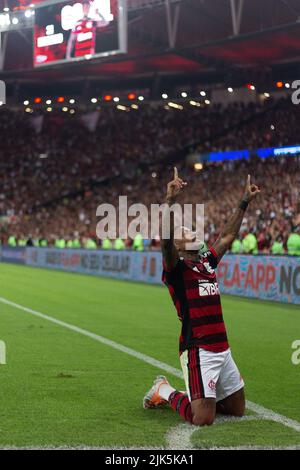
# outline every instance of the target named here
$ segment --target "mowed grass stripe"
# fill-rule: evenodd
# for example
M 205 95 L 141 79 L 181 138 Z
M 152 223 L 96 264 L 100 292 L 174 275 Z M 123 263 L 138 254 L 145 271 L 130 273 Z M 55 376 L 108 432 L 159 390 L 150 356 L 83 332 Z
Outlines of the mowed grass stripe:
M 171 410 L 162 410 L 157 413 L 147 413 L 142 408 L 142 399 L 146 388 L 156 373 L 155 368 L 136 359 L 72 332 L 33 316 L 25 315 L 14 308 L 1 303 L 1 337 L 7 342 L 7 365 L 0 367 L 1 396 L 0 407 L 0 446 L 78 446 L 82 445 L 95 446 L 163 446 L 167 429 L 178 424 L 178 418 Z

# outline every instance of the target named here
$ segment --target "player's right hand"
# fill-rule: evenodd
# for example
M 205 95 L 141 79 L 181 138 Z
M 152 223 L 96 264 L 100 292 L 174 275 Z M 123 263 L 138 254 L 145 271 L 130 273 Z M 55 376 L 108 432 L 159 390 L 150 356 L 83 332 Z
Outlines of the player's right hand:
M 254 184 L 251 183 L 251 178 L 248 174 L 246 186 L 243 198 L 245 201 L 249 202 L 255 198 L 260 192 L 260 190 L 258 186 Z
M 168 183 L 167 188 L 167 200 L 171 200 L 176 198 L 176 197 L 182 192 L 183 188 L 188 184 L 182 180 L 182 179 L 178 177 L 178 171 L 176 167 L 174 167 L 174 179 L 170 182 Z

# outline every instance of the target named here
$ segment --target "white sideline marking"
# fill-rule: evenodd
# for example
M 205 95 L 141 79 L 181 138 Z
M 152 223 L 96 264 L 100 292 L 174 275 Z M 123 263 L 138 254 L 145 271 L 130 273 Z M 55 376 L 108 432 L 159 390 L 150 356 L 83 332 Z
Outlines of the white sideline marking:
M 139 352 L 115 342 L 102 336 L 96 334 L 89 331 L 68 323 L 62 321 L 48 315 L 42 313 L 23 306 L 19 304 L 12 302 L 0 296 L 0 302 L 33 315 L 49 321 L 60 326 L 76 332 L 83 335 L 91 338 L 99 342 L 132 356 L 153 366 L 163 370 L 177 377 L 182 378 L 182 372 L 179 370 L 165 363 L 163 363 L 149 356 L 143 354 Z
M 191 450 L 194 448 L 191 443 L 191 437 L 194 432 L 201 430 L 205 431 L 205 428 L 184 423 L 170 429 L 166 436 L 167 449 L 178 450 Z M 251 421 L 261 419 L 265 419 L 260 416 L 253 416 L 245 416 L 241 418 L 234 417 L 218 416 L 216 417 L 215 422 L 216 424 L 224 422 L 241 421 Z
M 155 367 L 171 374 L 179 378 L 183 379 L 182 371 L 158 360 L 127 347 L 101 336 L 76 326 L 62 321 L 50 316 L 26 307 L 1 297 L 0 298 L 0 302 L 38 317 L 51 322 L 65 328 L 91 338 L 101 343 L 132 356 Z M 275 412 L 250 401 L 247 401 L 246 404 L 248 408 L 263 417 L 280 423 L 299 432 L 300 432 L 300 423 L 285 416 L 278 414 Z
M 277 422 L 295 430 L 299 432 L 300 432 L 300 423 L 287 417 L 283 415 L 278 414 L 275 412 L 262 406 L 247 400 L 246 401 L 246 406 L 249 410 L 253 411 L 265 419 L 268 419 Z

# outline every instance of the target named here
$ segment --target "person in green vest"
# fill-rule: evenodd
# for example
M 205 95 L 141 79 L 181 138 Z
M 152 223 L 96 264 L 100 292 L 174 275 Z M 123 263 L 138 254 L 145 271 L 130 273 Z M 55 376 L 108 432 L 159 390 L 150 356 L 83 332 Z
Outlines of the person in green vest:
M 77 238 L 76 238 L 72 240 L 72 248 L 79 249 L 77 248 L 81 248 L 81 244 L 79 239 Z
M 66 247 L 71 249 L 72 247 L 73 249 L 73 240 L 72 239 L 68 239 L 66 245 Z
M 271 254 L 276 255 L 282 255 L 286 252 L 284 250 L 282 237 L 279 235 L 274 241 L 271 247 Z
M 43 238 L 41 238 L 40 241 L 40 247 L 45 248 L 48 246 L 48 242 L 47 239 Z
M 94 239 L 90 238 L 87 238 L 86 242 L 85 240 L 85 248 L 88 249 L 97 249 L 97 244 Z
M 243 246 L 242 242 L 240 238 L 238 238 L 234 240 L 231 247 L 231 253 L 236 254 L 241 254 L 243 251 Z
M 19 238 L 18 241 L 18 246 L 21 247 L 25 247 L 27 242 L 28 241 L 24 238 Z
M 288 238 L 287 243 L 288 254 L 291 255 L 296 256 L 300 256 L 300 235 L 295 230 L 294 232 L 290 234 Z
M 66 243 L 64 239 L 63 238 L 59 238 L 55 240 L 55 248 L 64 249 L 66 247 Z
M 257 254 L 258 252 L 258 245 L 256 236 L 253 233 L 249 232 L 244 238 L 242 242 L 243 253 L 244 252 L 248 254 Z
M 133 242 L 133 249 L 136 251 L 143 251 L 144 248 L 143 243 L 143 239 L 141 235 L 142 234 L 137 234 L 134 239 Z
M 34 247 L 39 247 L 40 245 L 40 240 L 38 238 L 34 238 L 33 243 Z
M 123 250 L 125 249 L 125 245 L 124 240 L 120 239 L 122 238 L 117 238 L 114 243 L 114 249 L 117 250 Z
M 110 250 L 112 249 L 112 245 L 111 241 L 107 238 L 105 238 L 102 242 L 102 249 L 106 250 Z
M 17 246 L 17 242 L 15 236 L 11 235 L 10 237 L 9 235 L 8 242 L 8 246 L 11 247 L 15 247 Z

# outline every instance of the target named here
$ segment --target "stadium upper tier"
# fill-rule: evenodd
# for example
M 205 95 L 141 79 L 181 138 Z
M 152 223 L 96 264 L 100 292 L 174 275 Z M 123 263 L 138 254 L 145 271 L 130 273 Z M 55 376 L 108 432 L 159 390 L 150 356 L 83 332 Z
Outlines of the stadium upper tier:
M 240 197 L 247 174 L 262 188 L 262 193 L 246 215 L 241 233 L 255 232 L 261 252 L 268 252 L 274 241 L 281 237 L 285 245 L 289 234 L 300 224 L 300 156 L 259 159 L 205 165 L 200 173 L 187 165 L 185 157 L 191 152 L 204 153 L 215 150 L 251 149 L 299 144 L 299 108 L 284 100 L 276 103 L 260 104 L 232 104 L 226 108 L 214 105 L 199 108 L 187 105 L 182 110 L 158 108 L 140 105 L 138 109 L 123 112 L 115 108 L 107 108 L 91 114 L 54 112 L 41 115 L 3 110 L 0 114 L 2 137 L 0 152 L 0 231 L 3 243 L 11 233 L 22 239 L 29 236 L 46 239 L 52 244 L 56 238 L 95 237 L 96 207 L 103 202 L 118 204 L 118 195 L 127 195 L 130 202 L 159 203 L 164 201 L 166 183 L 171 176 L 171 167 L 175 163 L 188 184 L 183 202 L 205 203 L 206 239 L 208 243 L 215 239 L 221 227 Z

